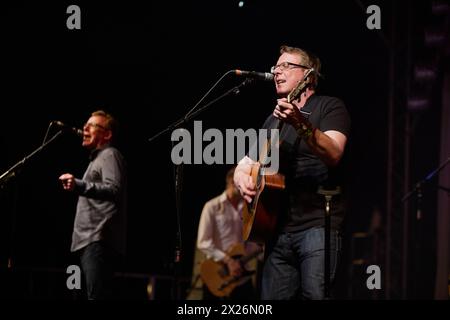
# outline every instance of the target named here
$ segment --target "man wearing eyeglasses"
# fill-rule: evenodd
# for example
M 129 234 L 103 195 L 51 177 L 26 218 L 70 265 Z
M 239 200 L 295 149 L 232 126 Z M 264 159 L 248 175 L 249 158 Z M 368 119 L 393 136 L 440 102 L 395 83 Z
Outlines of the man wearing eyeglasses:
M 114 267 L 125 253 L 126 237 L 126 183 L 125 162 L 121 153 L 112 144 L 117 133 L 117 125 L 115 119 L 109 114 L 100 110 L 93 113 L 83 128 L 83 137 L 82 146 L 90 151 L 90 163 L 82 179 L 78 179 L 68 172 L 58 177 L 62 183 L 64 190 L 75 192 L 79 194 L 72 238 L 71 251 L 80 253 L 81 267 L 86 280 L 86 290 L 88 299 L 92 300 L 112 298 L 112 283 Z
M 267 244 L 268 253 L 264 264 L 261 299 L 324 299 L 330 297 L 325 291 L 325 257 L 324 253 L 325 241 L 324 223 L 326 200 L 320 190 L 333 190 L 330 204 L 331 217 L 329 279 L 333 281 L 340 252 L 340 230 L 344 213 L 344 195 L 336 190 L 341 190 L 342 178 L 341 161 L 350 130 L 350 117 L 343 102 L 336 98 L 316 94 L 319 73 L 321 64 L 318 58 L 299 48 L 282 46 L 277 63 L 272 69 L 278 99 L 272 114 L 265 121 L 263 128 L 277 128 L 278 118 L 283 125 L 280 134 L 279 152 L 280 156 L 280 171 L 285 177 L 285 187 L 278 217 L 277 232 Z M 234 180 L 245 200 L 250 203 L 257 192 L 251 176 L 251 170 L 257 160 L 246 156 L 239 163 L 235 171 Z M 306 88 L 299 96 L 289 103 L 287 98 L 300 81 L 308 81 Z

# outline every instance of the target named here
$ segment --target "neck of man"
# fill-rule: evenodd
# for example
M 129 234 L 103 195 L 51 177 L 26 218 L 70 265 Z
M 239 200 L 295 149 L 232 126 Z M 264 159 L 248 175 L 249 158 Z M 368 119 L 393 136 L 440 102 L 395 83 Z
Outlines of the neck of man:
M 104 148 L 110 144 L 110 141 L 104 141 L 100 143 L 99 143 L 96 148 L 96 150 L 99 150 Z
M 300 99 L 299 99 L 297 104 L 296 104 L 299 109 L 303 108 L 309 98 L 315 93 L 314 89 L 312 89 L 308 87 L 305 91 L 305 92 L 300 95 Z

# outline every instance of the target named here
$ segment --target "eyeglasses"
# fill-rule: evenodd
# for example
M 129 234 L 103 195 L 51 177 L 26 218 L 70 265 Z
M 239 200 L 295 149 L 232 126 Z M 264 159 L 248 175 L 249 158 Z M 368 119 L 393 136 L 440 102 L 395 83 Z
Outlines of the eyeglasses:
M 87 123 L 85 123 L 83 127 L 87 127 L 90 128 L 88 127 L 99 128 L 105 130 L 107 129 L 103 126 L 95 123 L 89 122 Z
M 279 64 L 271 67 L 271 73 L 273 73 L 278 69 L 281 71 L 286 71 L 284 70 L 295 68 L 300 68 L 309 69 L 311 68 L 303 65 L 302 65 L 289 62 L 283 62 Z

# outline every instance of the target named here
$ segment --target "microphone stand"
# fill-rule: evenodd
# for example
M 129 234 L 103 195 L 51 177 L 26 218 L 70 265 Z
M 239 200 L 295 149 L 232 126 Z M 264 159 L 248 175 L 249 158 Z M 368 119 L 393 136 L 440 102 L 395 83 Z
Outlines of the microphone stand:
M 411 198 L 415 193 L 416 197 L 416 205 L 415 226 L 416 234 L 417 232 L 415 251 L 415 273 L 416 271 L 415 279 L 420 279 L 420 272 L 421 268 L 420 263 L 420 254 L 422 238 L 422 227 L 423 213 L 422 209 L 423 199 L 423 186 L 450 163 L 450 156 L 438 168 L 432 171 L 423 179 L 419 181 L 414 185 L 413 189 L 403 196 L 402 200 L 400 201 L 404 202 Z M 437 187 L 448 192 L 450 191 L 450 189 L 442 186 Z M 418 286 L 417 282 L 415 286 Z M 413 292 L 416 294 L 418 292 Z M 417 291 L 417 289 L 413 291 Z
M 62 134 L 63 130 L 59 130 L 55 135 L 32 152 L 21 160 L 15 164 L 6 171 L 0 176 L 0 189 L 3 189 L 12 178 L 17 177 L 20 169 L 34 156 L 44 149 L 58 137 Z M 8 258 L 7 269 L 10 270 L 13 268 L 13 248 L 15 229 L 15 212 L 17 207 L 18 191 L 18 187 L 16 184 L 13 199 L 13 212 L 11 222 L 10 246 L 10 250 Z
M 182 208 L 181 204 L 182 200 L 183 168 L 183 163 L 179 164 L 174 164 L 174 181 L 175 189 L 176 211 L 176 228 L 177 228 L 175 241 L 174 264 L 174 284 L 172 295 L 173 299 L 179 299 L 179 290 L 177 290 L 178 284 L 179 268 L 181 264 L 181 260 L 183 256 L 182 251 L 181 217 Z M 176 129 L 181 128 L 190 121 L 218 101 L 230 95 L 235 95 L 239 94 L 241 88 L 253 82 L 253 80 L 249 78 L 243 81 L 243 82 L 229 90 L 220 96 L 195 111 L 194 112 L 195 107 L 188 112 L 185 116 L 177 120 L 164 129 L 147 140 L 151 142 L 166 133 L 171 132 Z M 219 83 L 217 82 L 208 92 L 207 94 Z M 227 74 L 231 72 L 227 72 L 219 81 Z M 174 146 L 174 142 L 172 140 L 172 147 Z M 197 106 L 201 101 L 201 100 L 195 105 Z M 205 95 L 202 100 L 207 96 Z
M 422 185 L 429 181 L 431 179 L 438 173 L 447 166 L 450 161 L 450 157 L 436 169 L 431 172 L 423 179 L 415 184 L 415 187 L 410 191 L 402 198 L 402 202 L 404 202 L 410 198 L 414 193 L 419 193 L 420 197 L 421 195 L 421 191 Z M 440 188 L 448 192 L 450 191 L 450 188 L 443 187 L 441 186 L 437 186 Z M 421 215 L 420 211 L 417 215 L 417 219 L 419 220 L 421 219 Z
M 55 135 L 32 152 L 14 165 L 5 172 L 0 176 L 0 188 L 3 188 L 9 180 L 17 175 L 17 171 L 29 160 L 35 155 L 41 151 L 49 144 L 55 140 L 58 136 L 62 134 L 63 130 L 59 130 Z

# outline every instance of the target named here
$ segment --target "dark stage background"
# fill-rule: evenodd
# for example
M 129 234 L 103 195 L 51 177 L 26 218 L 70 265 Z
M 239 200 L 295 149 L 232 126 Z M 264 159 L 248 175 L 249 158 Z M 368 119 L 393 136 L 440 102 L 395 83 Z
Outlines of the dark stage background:
M 350 254 L 348 249 L 352 232 L 369 230 L 374 212 L 385 215 L 388 89 L 396 83 L 388 83 L 388 47 L 382 38 L 390 32 L 391 12 L 390 1 L 256 1 L 248 0 L 241 9 L 237 1 L 149 2 L 145 5 L 130 2 L 93 4 L 86 2 L 48 4 L 19 1 L 2 6 L 0 23 L 1 43 L 1 81 L 0 172 L 5 171 L 40 145 L 50 121 L 57 120 L 80 128 L 93 110 L 106 109 L 118 118 L 122 126 L 121 149 L 128 162 L 129 192 L 128 252 L 121 284 L 125 298 L 146 298 L 146 275 L 172 276 L 176 227 L 175 202 L 170 135 L 165 135 L 149 144 L 149 138 L 186 113 L 225 72 L 231 69 L 266 71 L 276 62 L 280 45 L 287 44 L 311 50 L 321 58 L 323 65 L 319 93 L 341 97 L 352 116 L 352 133 L 345 159 L 346 177 L 351 199 L 346 227 L 346 246 L 338 289 L 340 298 L 348 298 Z M 4 271 L 11 257 L 13 272 L 2 278 L 8 285 L 0 289 L 5 296 L 26 297 L 73 297 L 65 288 L 65 267 L 78 262 L 69 251 L 77 197 L 62 191 L 57 178 L 62 173 L 71 172 L 80 177 L 88 164 L 87 153 L 80 147 L 80 139 L 68 132 L 25 164 L 19 174 L 0 191 L 0 265 Z M 186 165 L 185 169 L 181 218 L 182 246 L 181 279 L 189 279 L 191 274 L 197 226 L 204 202 L 222 192 L 227 165 Z M 275 93 L 272 83 L 256 82 L 236 96 L 227 97 L 196 118 L 203 121 L 203 128 L 236 129 L 258 128 L 275 105 Z M 416 123 L 430 137 L 425 144 L 417 145 L 417 179 L 437 165 L 438 130 L 439 109 L 422 113 Z M 382 31 L 366 28 L 366 7 L 377 3 L 382 11 Z M 81 30 L 68 30 L 66 9 L 72 3 L 81 7 Z M 239 83 L 243 80 L 229 75 L 216 90 L 208 101 Z M 172 299 L 170 280 L 161 280 L 155 298 Z M 430 239 L 430 271 L 423 289 L 431 296 L 433 285 L 433 243 Z M 373 263 L 382 265 L 382 253 L 365 252 L 380 260 Z M 430 218 L 430 235 L 435 222 Z M 351 281 L 365 282 L 366 276 Z M 185 297 L 183 284 L 179 296 Z

